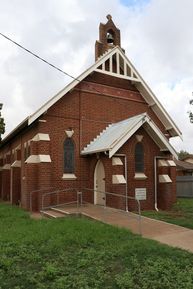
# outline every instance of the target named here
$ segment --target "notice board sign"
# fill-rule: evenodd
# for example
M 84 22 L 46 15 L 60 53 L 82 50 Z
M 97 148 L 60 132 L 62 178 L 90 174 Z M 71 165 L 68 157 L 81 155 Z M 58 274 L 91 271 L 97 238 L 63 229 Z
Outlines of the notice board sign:
M 135 198 L 139 200 L 146 200 L 146 188 L 135 188 Z

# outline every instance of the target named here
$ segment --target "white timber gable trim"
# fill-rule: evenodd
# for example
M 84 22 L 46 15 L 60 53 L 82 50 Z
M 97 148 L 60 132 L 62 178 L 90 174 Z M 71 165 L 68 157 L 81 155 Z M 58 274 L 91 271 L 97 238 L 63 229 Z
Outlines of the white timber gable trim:
M 83 149 L 81 153 L 82 155 L 91 154 L 104 151 L 109 152 L 109 158 L 113 157 L 114 155 L 131 136 L 141 127 L 143 127 L 158 146 L 162 150 L 170 151 L 171 154 L 178 160 L 178 155 L 172 146 L 167 139 L 160 130 L 146 113 L 139 115 L 114 124 L 108 125 L 106 129 L 100 134 Z
M 151 106 L 154 112 L 158 117 L 161 121 L 165 127 L 170 132 L 172 136 L 181 136 L 181 132 L 175 124 L 169 115 L 165 110 L 156 97 L 132 64 L 123 52 L 120 47 L 116 46 L 105 53 L 90 67 L 84 72 L 70 83 L 62 90 L 53 97 L 33 114 L 28 117 L 28 125 L 30 125 L 67 93 L 71 90 L 80 82 L 84 79 L 90 74 L 95 71 L 101 73 L 106 74 L 125 79 L 131 80 L 132 82 L 140 92 L 144 98 L 147 103 Z M 116 62 L 116 71 L 113 70 L 113 58 Z M 107 61 L 108 65 L 106 66 L 105 63 Z M 109 69 L 107 70 L 107 66 Z
M 144 117 L 143 117 L 130 129 L 129 127 L 128 131 L 126 131 L 125 135 L 121 136 L 121 138 L 117 140 L 117 142 L 113 144 L 113 145 L 109 151 L 109 158 L 111 158 L 119 149 L 120 148 L 121 148 L 123 144 L 125 144 L 128 139 L 141 127 L 144 122 L 145 114 Z
M 165 146 L 165 148 L 163 148 L 163 150 L 168 149 L 175 158 L 178 159 L 178 155 L 174 148 L 172 146 L 167 139 L 162 133 L 160 130 L 155 124 L 148 116 L 146 120 L 146 121 L 149 126 L 152 130 L 157 136 L 159 140 L 159 142 L 157 142 L 157 144 L 160 148 L 161 149 L 162 149 L 161 146 Z M 145 130 L 149 133 L 150 137 L 151 135 L 148 130 Z M 147 125 L 145 128 L 146 129 Z M 156 143 L 155 139 L 154 140 Z
M 104 62 L 95 69 L 95 71 L 101 73 L 109 75 L 120 78 L 129 80 L 135 82 L 141 82 L 141 80 L 135 73 L 131 64 L 120 49 L 117 49 L 114 53 L 110 53 L 110 56 L 108 53 L 107 57 L 104 57 L 103 60 Z M 113 68 L 113 62 L 117 64 Z

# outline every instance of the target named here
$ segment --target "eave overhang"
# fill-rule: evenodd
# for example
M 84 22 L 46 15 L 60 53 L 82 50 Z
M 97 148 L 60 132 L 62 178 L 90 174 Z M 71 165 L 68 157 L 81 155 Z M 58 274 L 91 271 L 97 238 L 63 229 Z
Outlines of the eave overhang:
M 96 62 L 59 92 L 42 106 L 34 113 L 27 118 L 21 123 L 8 135 L 2 140 L 1 145 L 2 146 L 9 141 L 16 135 L 25 127 L 30 126 L 34 122 L 53 105 L 78 84 L 90 74 L 93 72 L 97 72 L 110 75 L 112 76 L 129 80 L 133 83 L 142 95 L 146 101 L 163 124 L 165 128 L 169 132 L 171 136 L 182 136 L 181 132 L 169 115 L 160 103 L 156 97 L 135 68 L 126 56 L 120 47 L 117 46 L 109 50 L 99 58 Z M 114 56 L 117 61 L 117 70 L 115 74 L 112 68 L 112 62 Z M 108 72 L 105 68 L 105 62 L 109 60 L 110 67 Z M 123 70 L 123 74 L 121 74 L 121 69 Z
M 162 151 L 169 151 L 177 160 L 178 156 L 177 153 L 167 139 L 160 130 L 150 118 L 146 113 L 145 113 L 130 118 L 120 122 L 109 125 L 106 129 L 102 132 L 81 151 L 81 155 L 86 155 L 95 154 L 101 152 L 107 152 L 110 159 L 130 138 L 140 127 L 143 127 L 158 146 Z

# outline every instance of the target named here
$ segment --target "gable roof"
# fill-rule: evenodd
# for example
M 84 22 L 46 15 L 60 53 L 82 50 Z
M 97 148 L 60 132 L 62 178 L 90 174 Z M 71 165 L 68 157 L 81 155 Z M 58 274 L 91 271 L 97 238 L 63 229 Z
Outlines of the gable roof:
M 100 152 L 109 152 L 109 158 L 111 158 L 119 149 L 138 129 L 143 126 L 143 127 L 158 146 L 159 146 L 160 150 L 166 151 L 170 151 L 171 154 L 177 159 L 178 157 L 176 152 L 172 146 L 167 139 L 155 124 L 146 113 L 141 114 L 116 123 L 108 125 L 106 129 L 84 148 L 81 153 L 82 155 L 86 155 L 95 153 Z
M 112 49 L 110 49 L 105 53 L 91 66 L 86 70 L 78 77 L 76 78 L 63 89 L 59 92 L 42 106 L 25 120 L 25 125 L 28 126 L 30 125 L 66 94 L 76 86 L 80 82 L 88 76 L 91 72 L 97 72 L 110 75 L 116 77 L 126 79 L 132 81 L 143 97 L 163 124 L 166 129 L 170 132 L 172 136 L 181 136 L 181 132 L 169 115 L 163 107 L 149 87 L 145 82 L 132 64 L 119 46 L 116 46 Z M 17 126 L 17 130 L 15 129 L 6 137 L 2 141 L 2 145 L 6 142 L 17 133 L 20 131 L 20 126 L 21 125 Z M 113 64 L 114 59 L 116 62 L 116 71 L 114 71 Z M 105 63 L 108 62 L 109 66 L 109 70 L 106 68 Z
M 28 125 L 35 121 L 39 116 L 47 110 L 62 97 L 68 92 L 72 89 L 81 81 L 87 77 L 90 73 L 95 71 L 101 73 L 106 74 L 125 79 L 132 81 L 136 87 L 140 92 L 144 98 L 147 103 L 152 107 L 152 109 L 158 117 L 165 127 L 170 132 L 172 136 L 181 136 L 181 132 L 175 124 L 169 115 L 158 100 L 154 94 L 145 82 L 132 64 L 126 56 L 120 47 L 117 46 L 109 50 L 104 54 L 90 67 L 78 77 L 52 98 L 33 114 L 29 117 L 28 121 Z M 112 65 L 113 61 L 113 58 L 116 58 L 117 71 L 114 73 Z M 105 64 L 108 60 L 109 66 L 109 70 L 105 69 Z
M 182 157 L 182 161 L 186 161 L 188 159 L 193 159 L 193 154 L 189 154 L 183 158 Z
M 185 170 L 189 171 L 193 171 L 193 163 L 189 163 L 184 161 L 179 160 L 175 160 L 176 166 L 177 164 L 177 169 Z

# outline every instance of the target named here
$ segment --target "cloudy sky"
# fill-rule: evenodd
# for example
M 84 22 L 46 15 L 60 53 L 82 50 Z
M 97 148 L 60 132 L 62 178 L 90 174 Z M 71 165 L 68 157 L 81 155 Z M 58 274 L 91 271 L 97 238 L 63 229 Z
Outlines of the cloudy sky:
M 115 23 L 121 30 L 122 46 L 126 49 L 126 54 L 149 85 L 183 133 L 183 142 L 178 138 L 173 139 L 172 143 L 177 150 L 183 149 L 193 153 L 193 124 L 190 124 L 187 112 L 191 109 L 189 102 L 192 96 L 193 88 L 193 35 L 192 31 L 193 23 L 193 0 L 84 0 L 4 0 L 0 0 L 0 32 L 8 36 L 39 55 L 72 75 L 77 76 L 94 62 L 94 47 L 95 41 L 98 37 L 98 26 L 100 22 L 106 22 L 106 15 L 110 13 Z M 35 111 L 41 105 L 60 90 L 72 80 L 68 77 L 35 58 L 0 36 L 0 102 L 4 104 L 2 112 L 6 123 L 6 135 L 26 117 Z

